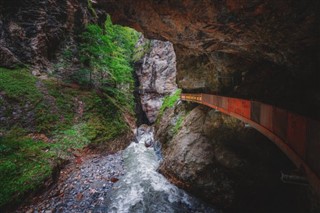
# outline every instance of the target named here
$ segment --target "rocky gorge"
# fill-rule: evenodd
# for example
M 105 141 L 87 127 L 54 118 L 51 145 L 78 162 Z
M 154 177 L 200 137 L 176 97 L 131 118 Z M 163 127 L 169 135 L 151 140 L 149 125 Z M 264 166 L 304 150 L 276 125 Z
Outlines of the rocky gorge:
M 319 21 L 319 2 L 315 0 L 309 0 L 301 2 L 290 0 L 281 1 L 274 0 L 266 2 L 261 0 L 255 1 L 249 0 L 201 1 L 190 0 L 184 1 L 151 1 L 147 0 L 136 2 L 127 1 L 102 0 L 98 2 L 97 8 L 102 8 L 112 15 L 115 22 L 130 26 L 144 33 L 147 38 L 153 38 L 171 41 L 174 45 L 177 58 L 177 85 L 187 91 L 203 91 L 264 101 L 307 114 L 312 110 L 312 116 L 318 116 L 319 90 L 317 82 L 319 78 Z
M 319 44 L 319 2 L 314 0 L 299 2 L 291 0 L 277 1 L 224 0 L 220 1 L 143 1 L 112 0 L 84 1 L 80 0 L 44 1 L 28 1 L 21 0 L 14 2 L 0 2 L 0 65 L 5 71 L 0 70 L 0 153 L 6 155 L 19 148 L 6 148 L 16 132 L 33 140 L 40 146 L 36 151 L 46 156 L 61 147 L 56 146 L 61 140 L 64 150 L 58 153 L 58 161 L 74 161 L 80 164 L 45 196 L 35 197 L 33 203 L 19 211 L 25 211 L 82 212 L 291 212 L 305 212 L 316 213 L 320 211 L 319 197 L 309 185 L 296 185 L 284 184 L 279 177 L 285 172 L 297 170 L 286 156 L 265 137 L 249 126 L 216 110 L 179 100 L 179 92 L 202 92 L 256 100 L 282 107 L 318 119 L 320 115 L 318 74 L 320 51 Z M 101 65 L 91 68 L 93 60 L 102 61 L 104 57 L 93 55 L 88 61 L 80 57 L 83 39 L 80 35 L 91 22 L 106 28 L 102 32 L 108 34 L 104 21 L 109 13 L 114 23 L 132 27 L 143 33 L 135 45 L 132 63 L 134 68 L 135 88 L 129 83 L 115 83 L 111 73 L 101 74 L 103 81 L 91 83 L 101 75 L 88 70 L 99 70 Z M 132 132 L 141 124 L 153 125 L 155 137 L 144 145 L 136 130 L 136 143 L 130 145 L 124 155 L 113 153 L 124 148 L 134 139 Z M 134 90 L 136 102 L 135 114 L 123 105 L 131 100 L 128 96 L 118 100 L 114 88 L 130 93 Z M 87 158 L 79 163 L 79 153 L 85 146 L 104 150 L 104 154 Z M 8 84 L 28 86 L 27 93 L 10 96 L 11 87 L 4 87 Z M 140 161 L 139 157 L 131 156 L 130 152 L 142 154 L 143 162 L 131 170 L 123 167 L 123 158 L 128 160 L 126 165 Z M 150 172 L 152 166 L 152 176 L 162 184 L 163 191 L 169 191 L 173 194 L 160 193 L 160 187 L 138 169 Z M 19 144 L 30 161 L 39 162 L 32 149 Z M 6 173 L 13 173 L 11 161 L 0 159 Z M 79 77 L 90 76 L 90 84 L 80 85 Z M 27 73 L 20 68 L 11 72 L 7 68 L 15 68 L 21 66 L 29 72 L 22 79 L 19 73 Z M 185 193 L 189 193 L 202 201 L 192 201 Z M 165 180 L 163 176 L 186 192 L 182 192 Z M 141 178 L 133 181 L 128 170 Z M 163 208 L 157 207 L 157 201 L 161 201 Z M 144 126 L 142 132 L 150 132 Z M 79 142 L 83 145 L 74 148 Z
M 143 112 L 146 113 L 147 118 L 150 123 L 154 123 L 156 120 L 160 110 L 164 97 L 171 94 L 177 90 L 176 79 L 176 58 L 172 43 L 168 42 L 164 42 L 157 40 L 153 40 L 149 41 L 142 37 L 141 37 L 139 42 L 137 44 L 137 48 L 144 53 L 143 50 L 146 49 L 145 55 L 139 60 L 135 62 L 136 72 L 139 84 L 138 91 L 140 98 Z
M 167 65 L 162 71 L 163 65 L 156 60 L 162 61 L 161 53 L 174 50 L 165 45 L 160 45 L 160 54 L 159 47 L 160 41 L 152 41 L 152 45 L 143 58 L 136 65 L 139 82 L 145 90 L 141 95 L 141 102 L 143 106 L 146 102 L 145 96 L 149 102 L 160 101 L 159 105 L 148 104 L 142 108 L 151 123 L 150 114 L 156 118 L 155 128 L 156 140 L 161 143 L 163 159 L 158 170 L 173 183 L 219 208 L 232 212 L 284 212 L 288 211 L 295 212 L 317 212 L 319 207 L 316 194 L 304 186 L 297 186 L 293 187 L 282 182 L 278 175 L 289 170 L 295 170 L 291 162 L 266 138 L 251 127 L 247 127 L 244 123 L 225 115 L 213 109 L 192 104 L 186 104 L 176 100 L 173 106 L 160 109 L 161 113 L 159 115 L 159 106 L 163 105 L 155 94 L 161 94 L 161 89 L 155 89 L 149 85 L 167 86 L 167 82 L 155 80 L 166 77 L 167 81 L 176 82 L 175 69 Z M 174 97 L 174 89 L 167 93 L 167 98 Z M 251 203 L 245 208 L 242 203 Z M 169 56 L 174 53 L 165 53 Z M 170 64 L 173 61 L 166 61 Z

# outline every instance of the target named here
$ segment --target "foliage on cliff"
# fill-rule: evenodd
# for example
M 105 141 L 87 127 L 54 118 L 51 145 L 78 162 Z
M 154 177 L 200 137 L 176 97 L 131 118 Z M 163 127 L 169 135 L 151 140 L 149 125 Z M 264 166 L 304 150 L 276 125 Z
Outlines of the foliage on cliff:
M 47 80 L 40 79 L 30 74 L 30 70 L 24 69 L 9 70 L 4 68 L 0 68 L 0 191 L 0 209 L 9 203 L 18 202 L 27 193 L 36 189 L 53 175 L 54 168 L 62 162 L 73 158 L 73 154 L 89 144 L 99 144 L 112 149 L 122 148 L 129 141 L 118 142 L 114 146 L 110 141 L 129 132 L 129 126 L 125 121 L 124 114 L 133 114 L 133 108 L 134 104 L 133 93 L 132 57 L 135 44 L 138 39 L 138 33 L 131 29 L 112 24 L 110 17 L 108 17 L 103 27 L 96 25 L 90 24 L 81 36 L 80 46 L 76 47 L 79 51 L 67 49 L 60 56 L 64 59 L 57 62 L 65 65 L 55 64 L 62 70 L 57 77 L 54 72 Z M 72 61 L 76 57 L 82 62 L 80 66 L 75 66 L 75 71 L 68 79 L 61 77 L 61 73 L 73 66 Z
M 141 45 L 136 46 L 133 56 L 133 61 L 136 62 L 137 62 L 143 58 L 146 54 L 150 52 L 151 48 L 151 40 L 145 39 L 144 37 L 144 43 Z
M 174 92 L 174 93 L 170 95 L 165 97 L 164 99 L 161 107 L 160 110 L 158 117 L 158 120 L 160 120 L 164 112 L 167 108 L 172 108 L 179 99 L 180 99 L 181 89 L 179 89 Z
M 122 113 L 111 101 L 97 94 L 95 90 L 85 90 L 60 82 L 55 79 L 41 80 L 33 76 L 26 70 L 8 70 L 0 67 L 0 178 L 0 208 L 8 202 L 17 201 L 26 193 L 36 189 L 47 179 L 51 176 L 54 168 L 59 162 L 71 159 L 73 158 L 73 153 L 89 144 L 99 144 L 104 143 L 109 146 L 109 141 L 129 131 L 129 129 L 123 118 Z M 122 143 L 115 146 L 121 147 Z
M 39 100 L 42 96 L 40 92 L 37 89 L 35 85 L 36 79 L 37 78 L 33 76 L 29 74 L 28 74 L 26 70 L 15 70 L 9 71 L 5 69 L 1 68 L 0 69 L 0 91 L 1 91 L 6 94 L 6 96 L 12 99 L 18 100 L 22 98 L 31 100 L 35 101 Z
M 123 105 L 129 108 L 133 111 L 134 101 L 132 93 L 134 80 L 133 77 L 133 61 L 132 59 L 135 46 L 139 36 L 137 32 L 130 28 L 117 25 L 113 25 L 110 16 L 108 16 L 103 28 L 97 25 L 92 24 L 87 26 L 87 30 L 81 35 L 82 41 L 80 48 L 80 58 L 84 65 L 84 69 L 82 70 L 85 75 L 81 76 L 82 82 L 100 87 L 105 92 L 111 97 L 114 97 L 117 102 L 121 105 Z

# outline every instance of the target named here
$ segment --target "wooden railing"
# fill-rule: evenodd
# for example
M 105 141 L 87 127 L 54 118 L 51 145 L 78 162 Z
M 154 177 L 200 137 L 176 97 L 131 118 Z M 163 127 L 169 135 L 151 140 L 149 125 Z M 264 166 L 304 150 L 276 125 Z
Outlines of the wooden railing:
M 181 96 L 181 100 L 199 103 L 210 107 L 241 120 L 246 123 L 247 123 L 266 136 L 278 146 L 291 160 L 295 165 L 305 173 L 310 183 L 319 195 L 320 193 L 320 122 L 291 112 L 274 106 L 254 101 L 220 96 L 208 94 L 189 94 L 183 93 Z

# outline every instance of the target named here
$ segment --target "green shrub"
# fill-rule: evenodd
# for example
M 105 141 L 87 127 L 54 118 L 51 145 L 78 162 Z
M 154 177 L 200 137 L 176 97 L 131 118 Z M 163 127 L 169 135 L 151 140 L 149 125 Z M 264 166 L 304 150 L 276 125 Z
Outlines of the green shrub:
M 64 50 L 62 54 L 64 59 L 69 60 L 72 58 L 73 54 L 71 49 L 68 48 Z
M 72 82 L 76 82 L 80 85 L 86 87 L 91 87 L 91 81 L 92 83 L 91 76 L 91 71 L 89 69 L 83 68 L 81 70 L 80 68 L 77 72 L 73 73 L 70 77 L 70 79 Z
M 169 96 L 167 96 L 164 98 L 163 103 L 160 109 L 158 117 L 158 121 L 161 118 L 164 112 L 167 108 L 172 108 L 179 99 L 180 99 L 181 89 L 179 89 L 175 91 L 176 92 Z

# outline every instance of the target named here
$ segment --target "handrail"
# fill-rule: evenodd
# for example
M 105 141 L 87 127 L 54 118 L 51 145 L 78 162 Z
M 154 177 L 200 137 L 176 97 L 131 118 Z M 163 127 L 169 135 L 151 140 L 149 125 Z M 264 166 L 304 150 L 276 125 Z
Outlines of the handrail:
M 186 93 L 182 93 L 180 96 L 181 100 L 194 102 L 208 106 L 243 121 L 243 122 L 247 123 L 267 137 L 277 145 L 300 170 L 304 171 L 310 183 L 318 194 L 320 194 L 320 122 L 291 112 L 277 107 L 259 102 L 221 96 L 200 93 L 196 94 Z

